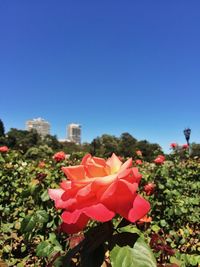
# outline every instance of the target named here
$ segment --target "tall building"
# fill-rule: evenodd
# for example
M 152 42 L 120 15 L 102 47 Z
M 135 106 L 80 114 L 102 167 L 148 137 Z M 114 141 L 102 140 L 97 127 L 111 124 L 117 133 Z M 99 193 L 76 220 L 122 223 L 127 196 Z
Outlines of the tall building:
M 67 130 L 68 136 L 68 140 L 77 144 L 81 144 L 81 125 L 79 124 L 72 123 L 68 125 Z
M 26 121 L 26 130 L 31 131 L 29 130 L 35 129 L 39 135 L 40 134 L 43 138 L 46 135 L 50 134 L 50 126 L 49 122 L 48 122 L 41 118 L 37 118 L 35 119 Z

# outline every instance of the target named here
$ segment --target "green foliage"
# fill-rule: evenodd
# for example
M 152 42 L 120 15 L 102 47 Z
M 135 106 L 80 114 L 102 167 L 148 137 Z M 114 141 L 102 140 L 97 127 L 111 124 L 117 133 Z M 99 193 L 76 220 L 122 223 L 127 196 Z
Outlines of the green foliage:
M 155 257 L 158 264 L 171 264 L 175 263 L 183 267 L 197 266 L 200 261 L 199 255 L 200 249 L 199 238 L 200 196 L 200 164 L 198 159 L 191 159 L 187 157 L 183 160 L 176 154 L 169 156 L 170 160 L 166 161 L 161 165 L 145 162 L 138 167 L 143 176 L 139 190 L 151 203 L 151 210 L 149 214 L 152 218 L 152 223 L 132 224 L 117 217 L 113 220 L 113 224 L 109 222 L 103 224 L 95 223 L 89 225 L 84 234 L 84 240 L 82 232 L 77 235 L 78 241 L 75 247 L 71 247 L 71 239 L 77 236 L 68 236 L 59 232 L 60 218 L 60 211 L 55 210 L 53 202 L 49 198 L 47 190 L 56 186 L 65 176 L 61 170 L 62 166 L 78 165 L 85 151 L 73 151 L 69 159 L 58 163 L 52 160 L 53 149 L 46 145 L 39 145 L 28 150 L 24 153 L 10 149 L 8 153 L 0 154 L 0 224 L 1 229 L 0 238 L 0 258 L 11 266 L 66 266 L 74 266 L 90 266 L 99 267 L 103 264 L 115 266 L 127 266 L 144 267 L 156 266 Z M 150 195 L 145 194 L 142 187 L 150 181 L 156 184 L 155 191 Z M 39 167 L 37 163 L 41 159 L 45 159 L 45 167 Z M 104 136 L 104 140 L 110 141 L 110 137 Z M 150 251 L 148 243 L 153 247 Z M 112 144 L 115 145 L 115 139 Z
M 111 252 L 110 259 L 111 257 L 111 263 L 113 267 L 136 267 L 134 266 L 141 267 L 155 267 L 157 266 L 155 258 L 150 248 L 144 241 L 142 237 L 138 237 L 138 238 L 133 247 L 127 246 L 128 245 L 120 247 L 117 244 Z

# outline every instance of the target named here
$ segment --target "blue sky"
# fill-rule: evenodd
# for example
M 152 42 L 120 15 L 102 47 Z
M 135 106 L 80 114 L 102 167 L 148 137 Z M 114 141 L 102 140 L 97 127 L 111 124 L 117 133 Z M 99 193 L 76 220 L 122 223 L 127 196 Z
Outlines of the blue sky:
M 158 142 L 166 151 L 171 142 L 185 143 L 183 128 L 188 127 L 192 128 L 191 141 L 200 143 L 200 18 L 199 14 L 200 6 L 200 1 L 153 1 L 113 1 L 104 0 L 98 1 L 86 0 L 82 1 L 54 0 L 6 1 L 0 0 L 0 117 L 3 121 L 8 132 L 10 127 L 24 129 L 26 120 L 38 117 L 42 117 L 51 123 L 51 133 L 56 135 L 60 138 L 64 138 L 66 134 L 66 125 L 71 122 L 80 123 L 82 127 L 82 139 L 89 142 L 95 137 L 106 133 L 118 136 L 124 132 L 128 132 L 139 140 L 146 139 L 152 142 Z

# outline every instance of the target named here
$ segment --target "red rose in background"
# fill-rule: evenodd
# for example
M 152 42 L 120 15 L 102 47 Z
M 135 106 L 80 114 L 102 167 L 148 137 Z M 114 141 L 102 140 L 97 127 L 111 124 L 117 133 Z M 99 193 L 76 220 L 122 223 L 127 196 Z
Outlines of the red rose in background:
M 61 216 L 63 221 L 62 226 L 62 230 L 68 233 L 75 233 L 83 229 L 87 224 L 90 219 L 105 222 L 111 220 L 117 213 L 131 222 L 135 222 L 145 216 L 148 212 L 150 208 L 149 202 L 142 198 L 137 192 L 138 185 L 141 179 L 141 175 L 136 168 L 131 167 L 132 165 L 132 159 L 129 159 L 123 164 L 114 153 L 107 161 L 102 158 L 93 157 L 89 154 L 82 159 L 81 165 L 68 167 L 63 167 L 62 169 L 69 180 L 62 181 L 59 189 L 49 189 L 49 197 L 55 201 L 55 207 L 64 210 Z
M 187 144 L 185 144 L 183 145 L 182 146 L 183 149 L 188 149 L 189 147 L 189 145 Z
M 165 157 L 162 155 L 158 155 L 154 161 L 154 163 L 159 164 L 163 164 L 164 160 L 165 162 Z
M 173 150 L 174 149 L 178 146 L 177 143 L 171 143 L 170 146 Z
M 144 190 L 148 196 L 153 194 L 155 190 L 156 185 L 153 183 L 149 183 L 144 186 Z
M 142 160 L 138 159 L 136 161 L 135 159 L 135 163 L 138 165 L 141 165 L 142 164 Z
M 9 151 L 9 148 L 6 146 L 0 146 L 0 151 L 1 153 L 5 153 Z
M 136 153 L 137 156 L 142 156 L 142 152 L 139 150 L 137 150 Z
M 54 160 L 57 161 L 57 162 L 62 161 L 64 160 L 66 155 L 64 155 L 66 154 L 62 151 L 55 153 L 53 157 Z

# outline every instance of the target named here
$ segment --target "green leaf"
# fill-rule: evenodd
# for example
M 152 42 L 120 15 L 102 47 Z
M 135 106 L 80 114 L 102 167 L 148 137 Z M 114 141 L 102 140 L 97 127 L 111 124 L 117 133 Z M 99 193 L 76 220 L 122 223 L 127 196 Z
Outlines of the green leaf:
M 122 227 L 117 229 L 117 231 L 123 233 L 121 232 L 126 232 L 136 234 L 141 235 L 141 231 L 135 226 L 131 225 L 126 225 L 128 226 Z
M 179 265 L 177 266 L 181 266 L 181 261 L 176 258 L 177 257 L 172 256 L 171 258 L 170 256 L 170 263 L 173 263 Z
M 160 220 L 160 225 L 163 227 L 165 227 L 167 223 L 166 222 L 165 220 Z
M 48 222 L 49 217 L 46 211 L 44 210 L 37 210 L 35 214 L 36 217 L 39 223 L 44 223 Z
M 23 220 L 21 223 L 21 227 L 20 229 L 22 233 L 31 232 L 32 232 L 32 231 L 35 227 L 37 223 L 37 219 L 36 216 L 32 215 L 27 215 Z
M 44 241 L 42 242 L 37 246 L 36 251 L 36 255 L 39 257 L 48 257 L 53 251 L 53 245 L 47 241 Z
M 141 237 L 139 238 L 138 238 L 133 247 L 127 246 L 119 247 L 118 245 L 114 247 L 110 254 L 111 263 L 112 267 L 155 267 L 157 266 L 156 261 L 152 252 L 148 245 L 144 242 L 144 241 Z
M 153 225 L 151 228 L 155 233 L 159 233 L 158 232 L 160 229 L 161 228 L 157 225 Z
M 44 202 L 49 200 L 50 199 L 48 193 L 48 191 L 46 190 L 42 193 L 41 198 L 41 200 Z

